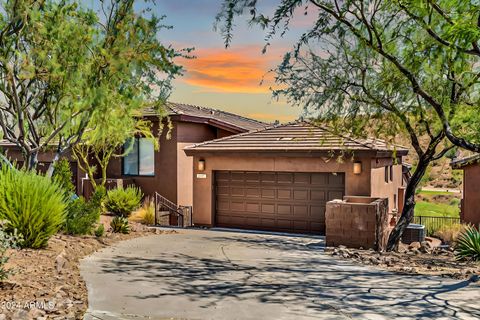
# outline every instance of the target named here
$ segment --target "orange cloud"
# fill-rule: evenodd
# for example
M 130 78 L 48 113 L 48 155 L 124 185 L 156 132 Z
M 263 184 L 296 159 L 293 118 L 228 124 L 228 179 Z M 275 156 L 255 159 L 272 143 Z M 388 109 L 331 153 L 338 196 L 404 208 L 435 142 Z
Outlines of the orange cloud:
M 246 93 L 264 93 L 268 92 L 273 79 L 273 74 L 267 73 L 278 61 L 272 59 L 272 54 L 261 55 L 261 48 L 257 46 L 247 46 L 242 48 L 232 49 L 204 49 L 195 51 L 196 59 L 184 60 L 180 62 L 186 69 L 186 75 L 181 79 L 188 84 L 209 89 L 208 91 Z M 264 82 L 261 86 L 262 78 Z

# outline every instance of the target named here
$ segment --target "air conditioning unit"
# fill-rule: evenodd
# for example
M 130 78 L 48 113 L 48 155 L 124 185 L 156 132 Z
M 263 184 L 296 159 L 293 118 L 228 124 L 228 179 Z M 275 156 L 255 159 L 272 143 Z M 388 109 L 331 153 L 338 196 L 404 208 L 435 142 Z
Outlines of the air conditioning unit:
M 421 242 L 425 241 L 426 232 L 425 231 L 425 226 L 420 224 L 409 224 L 406 229 L 402 237 L 402 242 L 406 244 L 409 244 L 413 242 Z

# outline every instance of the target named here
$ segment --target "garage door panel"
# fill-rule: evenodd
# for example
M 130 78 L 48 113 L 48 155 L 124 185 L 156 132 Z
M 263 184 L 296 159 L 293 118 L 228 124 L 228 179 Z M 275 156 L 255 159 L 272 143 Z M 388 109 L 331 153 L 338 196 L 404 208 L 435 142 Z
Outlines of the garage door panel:
M 308 190 L 295 190 L 294 193 L 294 199 L 297 200 L 308 200 Z
M 278 198 L 283 200 L 284 199 L 290 200 L 292 197 L 292 191 L 289 189 L 279 189 L 277 192 L 277 196 Z
M 266 198 L 273 199 L 275 198 L 275 189 L 263 189 L 261 190 L 262 198 Z
M 328 200 L 342 198 L 344 193 L 344 174 L 334 175 L 330 173 L 302 173 L 280 172 L 253 172 L 235 171 L 233 172 L 215 172 L 216 196 L 216 222 L 217 226 L 270 230 L 286 232 L 317 233 L 325 233 L 325 205 Z

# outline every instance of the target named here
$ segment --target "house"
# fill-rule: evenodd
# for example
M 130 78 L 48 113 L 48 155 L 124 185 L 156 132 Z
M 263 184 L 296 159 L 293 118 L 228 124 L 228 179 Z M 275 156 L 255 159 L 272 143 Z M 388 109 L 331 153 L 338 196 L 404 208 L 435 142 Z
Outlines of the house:
M 346 196 L 359 196 L 387 198 L 390 212 L 397 208 L 403 201 L 403 194 L 398 192 L 403 188 L 402 159 L 408 152 L 406 148 L 390 146 L 381 140 L 357 139 L 337 134 L 327 128 L 304 121 L 273 126 L 192 145 L 184 148 L 186 155 L 193 157 L 193 221 L 195 225 L 227 227 L 309 233 L 325 233 L 325 212 L 326 202 Z
M 160 149 L 155 151 L 152 142 L 147 139 L 137 138 L 134 144 L 132 153 L 123 158 L 116 158 L 111 160 L 107 169 L 107 177 L 115 179 L 130 179 L 147 195 L 152 195 L 156 192 L 178 206 L 192 206 L 193 198 L 193 159 L 186 156 L 183 150 L 186 146 L 227 136 L 265 128 L 268 124 L 230 113 L 210 108 L 176 103 L 167 103 L 166 108 L 172 125 L 171 130 L 167 130 L 167 119 L 163 120 L 163 130 L 159 130 L 161 124 L 156 110 L 145 110 L 143 116 L 152 122 L 154 132 L 160 132 Z
M 152 129 L 159 135 L 160 149 L 155 151 L 152 143 L 148 139 L 136 138 L 134 144 L 132 153 L 123 158 L 113 158 L 108 165 L 107 172 L 108 178 L 129 181 L 140 187 L 145 195 L 152 195 L 156 192 L 176 204 L 184 206 L 192 206 L 193 159 L 186 156 L 183 150 L 185 146 L 266 127 L 265 123 L 216 109 L 177 103 L 166 103 L 166 108 L 168 119 L 164 119 L 162 129 L 157 112 L 152 109 L 144 111 L 143 116 L 152 122 Z M 70 160 L 75 183 L 78 194 L 88 194 L 90 190 L 89 183 L 85 183 L 86 175 L 78 166 L 76 161 L 69 153 L 64 156 Z M 3 150 L 11 161 L 15 161 L 21 165 L 23 160 L 19 147 L 3 139 L 0 143 L 0 150 Z M 39 170 L 44 173 L 48 168 L 54 156 L 53 150 L 39 153 Z M 171 130 L 168 130 L 170 120 Z
M 463 170 L 463 198 L 461 202 L 461 212 L 460 216 L 462 222 L 472 224 L 478 227 L 480 226 L 480 154 L 476 154 L 468 157 L 456 159 L 452 161 L 451 165 L 453 169 L 458 169 Z

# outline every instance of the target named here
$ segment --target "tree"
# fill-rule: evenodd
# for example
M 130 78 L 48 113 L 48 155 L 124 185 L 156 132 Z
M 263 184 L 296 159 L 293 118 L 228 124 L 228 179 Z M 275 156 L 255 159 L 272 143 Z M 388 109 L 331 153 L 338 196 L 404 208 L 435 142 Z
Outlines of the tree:
M 172 62 L 174 58 L 185 53 L 162 45 L 158 39 L 158 31 L 163 28 L 162 19 L 147 13 L 148 9 L 140 12 L 134 12 L 134 0 L 121 0 L 99 1 L 99 12 L 83 7 L 80 1 L 28 0 L 6 0 L 1 3 L 0 28 L 0 125 L 4 139 L 16 144 L 22 151 L 29 169 L 36 167 L 38 153 L 50 147 L 55 148 L 55 158 L 48 172 L 51 176 L 55 161 L 82 141 L 84 134 L 96 126 L 95 119 L 113 109 L 119 111 L 134 106 L 139 110 L 147 105 L 160 108 L 170 89 L 170 80 L 181 72 L 181 67 Z
M 418 156 L 418 164 L 406 189 L 405 204 L 401 218 L 390 237 L 388 250 L 394 249 L 407 225 L 413 219 L 415 190 L 430 162 L 441 157 L 455 145 L 478 152 L 480 139 L 478 128 L 480 124 L 479 84 L 480 72 L 478 68 L 480 31 L 480 9 L 469 1 L 381 1 L 350 0 L 346 1 L 296 0 L 285 0 L 280 2 L 271 18 L 257 10 L 257 1 L 239 0 L 225 0 L 217 19 L 216 25 L 224 35 L 227 47 L 232 38 L 233 20 L 235 16 L 248 12 L 251 22 L 260 24 L 268 29 L 266 49 L 275 34 L 286 32 L 295 14 L 302 9 L 309 14 L 313 11 L 316 18 L 310 29 L 303 34 L 291 52 L 286 53 L 283 61 L 276 69 L 276 81 L 282 85 L 279 90 L 274 91 L 274 95 L 285 95 L 292 103 L 304 105 L 307 111 L 314 112 L 323 119 L 350 129 L 357 135 L 374 132 L 390 139 L 401 130 L 407 133 Z M 425 143 L 420 140 L 424 136 L 428 137 Z

